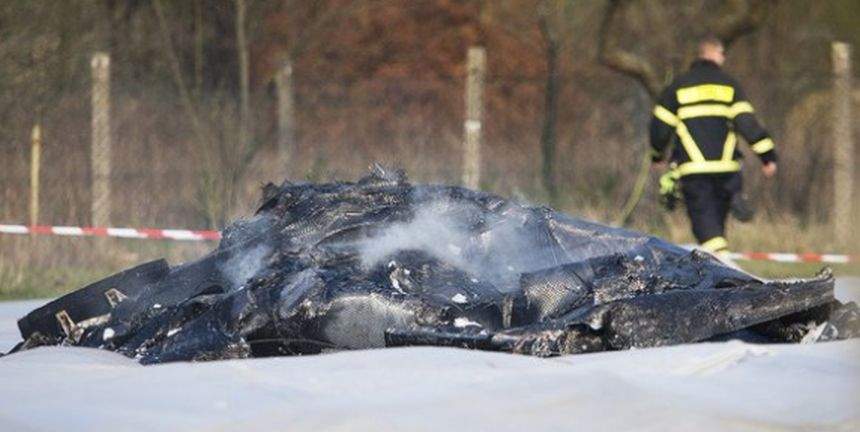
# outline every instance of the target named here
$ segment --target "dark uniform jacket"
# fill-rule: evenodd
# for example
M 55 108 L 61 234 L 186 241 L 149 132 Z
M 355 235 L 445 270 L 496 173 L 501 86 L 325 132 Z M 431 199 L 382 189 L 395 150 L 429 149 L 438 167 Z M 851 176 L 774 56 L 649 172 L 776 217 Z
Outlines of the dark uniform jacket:
M 755 118 L 753 109 L 739 85 L 715 63 L 705 60 L 696 60 L 689 71 L 675 80 L 661 95 L 653 113 L 650 128 L 650 138 L 652 149 L 652 160 L 657 161 L 664 159 L 664 154 L 676 138 L 676 145 L 672 146 L 671 161 L 676 164 L 679 175 L 739 172 L 741 154 L 737 148 L 737 132 L 743 137 L 764 163 L 777 160 L 773 141 Z

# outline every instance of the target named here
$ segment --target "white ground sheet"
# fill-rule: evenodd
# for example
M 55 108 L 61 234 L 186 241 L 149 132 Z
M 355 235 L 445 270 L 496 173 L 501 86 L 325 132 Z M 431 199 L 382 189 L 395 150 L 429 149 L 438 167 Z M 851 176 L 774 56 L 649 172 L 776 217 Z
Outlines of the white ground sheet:
M 405 348 L 344 352 L 317 356 L 143 366 L 112 352 L 79 348 L 42 348 L 0 358 L 0 431 L 52 431 L 349 430 L 487 430 L 498 431 L 543 430 L 657 431 L 786 430 L 860 430 L 860 340 L 804 345 L 752 345 L 735 341 L 541 359 L 523 356 L 443 348 Z M 0 351 L 7 351 L 19 338 L 14 321 L 43 302 L 0 302 Z M 860 278 L 844 278 L 837 283 L 837 298 L 860 301 Z

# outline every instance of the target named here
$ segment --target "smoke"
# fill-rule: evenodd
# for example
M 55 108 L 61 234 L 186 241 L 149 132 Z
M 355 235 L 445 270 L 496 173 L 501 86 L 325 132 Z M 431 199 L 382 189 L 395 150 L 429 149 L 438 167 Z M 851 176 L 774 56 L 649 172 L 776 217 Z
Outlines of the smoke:
M 358 248 L 362 263 L 365 267 L 370 268 L 398 251 L 409 250 L 420 250 L 435 258 L 459 268 L 474 277 L 491 283 L 503 291 L 517 289 L 520 274 L 568 263 L 572 260 L 558 246 L 547 230 L 525 226 L 532 210 L 526 207 L 512 205 L 500 211 L 490 213 L 473 204 L 448 200 L 433 200 L 419 204 L 411 221 L 392 225 L 378 235 L 359 242 Z
M 414 217 L 410 222 L 394 224 L 375 237 L 369 238 L 361 242 L 358 247 L 362 263 L 366 267 L 372 267 L 391 254 L 404 250 L 421 250 L 437 259 L 462 268 L 466 263 L 463 254 L 471 242 L 471 236 L 462 220 L 458 220 L 451 212 L 455 205 L 447 201 L 434 201 L 420 206 L 416 211 Z
M 220 265 L 219 269 L 224 276 L 232 283 L 233 287 L 237 288 L 243 285 L 263 267 L 265 258 L 269 255 L 273 248 L 264 243 L 256 246 L 246 251 L 235 251 L 234 255 Z

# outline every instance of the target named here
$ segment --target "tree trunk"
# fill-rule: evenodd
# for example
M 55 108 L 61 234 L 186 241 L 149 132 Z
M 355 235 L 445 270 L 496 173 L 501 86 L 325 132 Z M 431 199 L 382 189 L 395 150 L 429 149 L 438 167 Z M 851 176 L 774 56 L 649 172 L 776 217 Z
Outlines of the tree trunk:
M 278 115 L 278 148 L 277 146 L 279 168 L 284 171 L 286 175 L 295 174 L 295 170 L 290 169 L 291 158 L 295 148 L 295 104 L 291 62 L 286 60 L 277 74 L 275 80 L 277 91 Z
M 544 114 L 541 138 L 542 172 L 542 181 L 549 198 L 551 204 L 557 204 L 559 193 L 556 181 L 555 162 L 557 146 L 558 95 L 560 88 L 560 83 L 558 67 L 558 42 L 553 38 L 546 38 L 546 51 L 547 73 L 545 87 Z

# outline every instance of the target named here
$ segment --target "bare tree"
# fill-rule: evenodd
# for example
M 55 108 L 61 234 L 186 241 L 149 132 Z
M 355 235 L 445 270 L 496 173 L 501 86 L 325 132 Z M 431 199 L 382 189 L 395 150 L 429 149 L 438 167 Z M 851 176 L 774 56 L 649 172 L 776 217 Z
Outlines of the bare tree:
M 543 115 L 541 122 L 540 149 L 541 153 L 541 183 L 547 194 L 549 202 L 554 205 L 558 204 L 560 192 L 557 176 L 558 130 L 559 106 L 561 102 L 563 54 L 572 36 L 574 0 L 540 0 L 536 3 L 528 3 L 526 10 L 534 14 L 523 20 L 531 29 L 525 28 L 524 23 L 511 17 L 521 13 L 523 5 L 512 2 L 507 3 L 490 0 L 479 1 L 482 23 L 522 41 L 532 49 L 542 51 L 545 64 Z M 535 28 L 539 31 L 540 39 L 521 40 L 522 35 Z
M 189 90 L 182 72 L 182 65 L 171 37 L 168 23 L 161 0 L 153 0 L 152 4 L 159 26 L 163 49 L 167 57 L 173 79 L 179 91 L 181 105 L 190 121 L 194 137 L 191 152 L 202 159 L 200 180 L 197 186 L 201 210 L 209 225 L 214 226 L 222 220 L 225 213 L 225 204 L 222 188 L 216 186 L 217 171 L 223 168 L 220 163 L 213 148 L 217 140 L 209 128 L 205 126 L 199 112 L 199 107 Z
M 191 120 L 193 129 L 198 141 L 203 142 L 211 140 L 212 138 L 203 125 L 194 103 L 194 101 L 183 76 L 181 62 L 172 41 L 167 20 L 161 0 L 153 0 L 153 7 L 159 26 L 162 43 L 169 62 L 172 76 L 179 90 L 181 103 L 186 113 Z
M 557 123 L 558 115 L 559 93 L 561 89 L 559 65 L 559 56 L 561 48 L 561 22 L 565 7 L 567 2 L 555 0 L 543 0 L 538 7 L 538 26 L 543 39 L 546 65 L 546 77 L 544 99 L 544 114 L 540 137 L 542 163 L 541 168 L 542 182 L 552 204 L 557 204 L 558 198 L 558 189 L 556 177 Z
M 624 11 L 635 1 L 631 0 L 609 0 L 598 34 L 598 59 L 600 63 L 612 70 L 630 77 L 638 81 L 652 99 L 656 100 L 661 90 L 667 83 L 662 77 L 671 76 L 667 67 L 658 65 L 654 60 L 622 48 L 617 36 L 624 34 L 622 17 Z M 773 0 L 725 0 L 724 5 L 725 11 L 708 24 L 704 28 L 722 40 L 727 47 L 740 37 L 757 30 L 768 14 Z M 649 176 L 650 154 L 643 148 L 644 156 L 635 185 L 616 223 L 621 224 L 627 223 L 640 199 Z
M 203 83 L 203 69 L 204 57 L 203 53 L 204 41 L 204 32 L 203 9 L 201 4 L 201 0 L 194 0 L 194 73 L 195 95 L 198 99 L 201 95 Z
M 210 225 L 217 225 L 224 220 L 240 189 L 239 185 L 246 175 L 247 169 L 260 149 L 262 141 L 253 139 L 253 124 L 251 116 L 250 53 L 249 45 L 254 36 L 248 27 L 249 20 L 271 7 L 268 3 L 233 0 L 234 9 L 233 24 L 235 31 L 235 50 L 238 67 L 238 121 L 229 121 L 233 104 L 223 104 L 224 100 L 206 100 L 216 108 L 206 110 L 202 96 L 203 72 L 203 31 L 207 23 L 203 21 L 203 8 L 195 3 L 192 10 L 195 34 L 193 40 L 193 93 L 179 53 L 173 42 L 164 0 L 153 0 L 152 5 L 158 24 L 163 47 L 173 79 L 178 89 L 182 107 L 189 119 L 195 137 L 192 152 L 200 158 L 199 194 L 201 209 Z M 348 0 L 343 4 L 338 4 L 333 0 L 296 1 L 286 1 L 280 6 L 293 10 L 310 10 L 310 17 L 303 17 L 292 25 L 294 35 L 286 42 L 287 50 L 282 55 L 283 60 L 295 59 L 324 41 L 324 37 L 337 21 L 365 2 L 357 0 Z M 292 140 L 295 120 L 284 121 L 279 118 L 281 124 L 290 124 L 289 131 L 279 143 L 279 149 L 293 149 L 293 144 L 284 141 Z M 282 114 L 292 116 L 296 107 L 291 107 Z M 263 77 L 263 81 L 277 80 L 275 74 L 269 77 Z M 288 155 L 280 155 L 281 160 L 289 160 Z M 291 95 L 293 89 L 286 89 L 285 93 Z
M 290 24 L 290 36 L 285 42 L 285 50 L 279 54 L 278 62 L 281 66 L 269 78 L 275 85 L 278 97 L 278 158 L 281 164 L 289 164 L 293 159 L 291 153 L 295 151 L 297 132 L 294 80 L 293 68 L 301 56 L 324 42 L 325 36 L 339 20 L 356 12 L 363 7 L 366 13 L 369 2 L 360 0 L 348 0 L 344 5 L 333 5 L 327 0 L 289 0 L 281 3 L 283 8 L 289 10 L 297 10 L 301 7 L 310 8 L 310 16 Z M 288 173 L 294 172 L 288 167 L 284 166 Z

